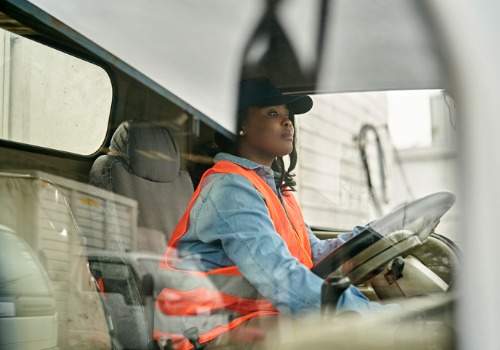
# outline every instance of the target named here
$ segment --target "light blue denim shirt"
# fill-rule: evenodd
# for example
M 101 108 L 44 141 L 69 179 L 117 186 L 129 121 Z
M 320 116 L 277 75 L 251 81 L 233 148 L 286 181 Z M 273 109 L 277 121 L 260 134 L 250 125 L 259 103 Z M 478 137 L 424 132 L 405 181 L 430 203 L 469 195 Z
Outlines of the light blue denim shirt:
M 285 242 L 276 232 L 264 199 L 260 192 L 245 178 L 236 174 L 213 174 L 203 179 L 199 196 L 191 209 L 187 231 L 177 245 L 180 260 L 176 267 L 184 269 L 196 269 L 206 271 L 216 268 L 236 265 L 245 278 L 268 300 L 280 311 L 286 314 L 294 314 L 320 309 L 322 279 L 313 273 L 290 254 Z M 281 200 L 281 193 L 276 185 L 274 172 L 270 168 L 239 157 L 224 153 L 218 153 L 214 161 L 227 160 L 254 171 L 265 180 Z M 354 231 L 343 235 L 336 239 L 319 240 L 308 227 L 313 263 L 317 262 L 335 248 L 357 233 L 362 227 L 356 227 Z M 339 301 L 338 310 L 351 310 L 362 311 L 369 308 L 367 300 L 356 288 L 352 287 L 346 291 Z

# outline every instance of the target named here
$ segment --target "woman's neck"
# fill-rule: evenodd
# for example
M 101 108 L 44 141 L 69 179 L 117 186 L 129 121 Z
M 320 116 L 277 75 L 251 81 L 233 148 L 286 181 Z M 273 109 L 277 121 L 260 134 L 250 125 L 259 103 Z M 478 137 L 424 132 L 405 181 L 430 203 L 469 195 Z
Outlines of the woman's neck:
M 245 158 L 259 164 L 269 167 L 271 167 L 275 159 L 276 158 L 272 158 L 257 154 L 254 152 L 245 152 L 245 150 L 243 150 L 239 149 L 237 155 L 240 157 Z

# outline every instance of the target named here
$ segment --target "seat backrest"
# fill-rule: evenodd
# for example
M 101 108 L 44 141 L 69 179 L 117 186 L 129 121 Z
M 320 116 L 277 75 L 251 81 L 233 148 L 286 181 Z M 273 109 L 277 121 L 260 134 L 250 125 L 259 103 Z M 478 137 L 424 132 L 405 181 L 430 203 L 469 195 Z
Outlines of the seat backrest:
M 167 128 L 154 125 L 144 120 L 130 120 L 122 123 L 117 129 L 112 137 L 109 154 L 98 157 L 91 168 L 89 179 L 90 183 L 118 194 L 134 199 L 138 202 L 138 250 L 155 252 L 161 254 L 165 252 L 166 245 L 176 225 L 185 211 L 193 192 L 193 185 L 189 175 L 186 171 L 180 170 L 180 158 L 178 148 L 170 132 Z

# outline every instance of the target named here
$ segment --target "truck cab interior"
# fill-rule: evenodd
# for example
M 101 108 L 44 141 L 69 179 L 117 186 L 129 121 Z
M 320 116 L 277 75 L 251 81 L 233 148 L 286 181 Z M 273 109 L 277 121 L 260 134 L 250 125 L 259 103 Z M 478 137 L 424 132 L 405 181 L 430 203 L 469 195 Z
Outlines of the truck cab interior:
M 17 321 L 19 338 L 0 344 L 1 349 L 33 348 L 146 349 L 171 346 L 153 341 L 152 310 L 162 280 L 152 267 L 162 259 L 169 236 L 184 212 L 203 171 L 213 164 L 213 136 L 216 131 L 230 138 L 236 137 L 236 105 L 239 80 L 246 77 L 267 76 L 285 93 L 311 94 L 317 106 L 326 105 L 309 127 L 305 119 L 297 128 L 303 137 L 300 150 L 307 154 L 299 173 L 299 198 L 316 236 L 329 239 L 357 224 L 367 224 L 364 234 L 312 270 L 324 279 L 347 277 L 371 300 L 381 302 L 401 301 L 402 307 L 397 317 L 376 317 L 340 324 L 336 319 L 312 327 L 290 321 L 286 338 L 272 331 L 261 348 L 327 348 L 346 345 L 353 349 L 393 349 L 435 345 L 442 349 L 455 349 L 457 338 L 456 307 L 458 278 L 462 263 L 458 207 L 461 197 L 454 192 L 456 178 L 436 165 L 434 152 L 430 158 L 434 177 L 454 186 L 409 198 L 398 194 L 399 187 L 391 183 L 392 198 L 377 207 L 376 198 L 382 199 L 382 183 L 396 179 L 400 159 L 386 136 L 377 150 L 378 137 L 366 137 L 367 162 L 359 158 L 360 130 L 368 124 L 381 134 L 386 128 L 386 91 L 442 90 L 445 103 L 463 98 L 445 32 L 434 18 L 442 10 L 421 1 L 330 1 L 304 2 L 272 0 L 234 4 L 220 0 L 203 4 L 154 1 L 150 4 L 91 1 L 86 5 L 81 2 L 66 6 L 49 0 L 0 1 L 1 72 L 0 149 L 0 224 L 27 242 L 40 260 L 53 289 L 57 314 L 57 337 L 49 341 L 33 336 L 27 348 L 23 333 L 32 323 Z M 311 177 L 312 167 L 321 165 L 322 184 L 336 191 L 320 194 L 307 183 L 321 181 Z M 323 133 L 338 144 L 319 143 L 323 138 L 305 136 Z M 6 301 L 0 299 L 0 324 L 12 315 L 3 312 Z M 150 264 L 139 264 L 135 254 L 147 254 Z M 455 145 L 445 159 L 456 165 Z M 445 120 L 453 120 L 455 111 L 448 104 Z M 352 336 L 365 330 L 371 342 Z M 387 168 L 380 159 L 382 147 L 386 152 Z M 419 334 L 412 331 L 421 322 L 426 325 Z M 313 153 L 313 148 L 329 152 Z

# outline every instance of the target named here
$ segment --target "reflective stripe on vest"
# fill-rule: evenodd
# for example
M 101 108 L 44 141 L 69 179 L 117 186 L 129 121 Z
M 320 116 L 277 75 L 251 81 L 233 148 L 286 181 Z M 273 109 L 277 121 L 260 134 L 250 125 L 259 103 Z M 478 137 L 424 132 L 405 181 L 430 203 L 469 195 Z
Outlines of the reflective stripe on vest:
M 201 343 L 211 340 L 220 334 L 235 327 L 253 317 L 279 313 L 241 274 L 236 266 L 223 267 L 206 272 L 179 270 L 175 269 L 176 251 L 177 243 L 187 230 L 190 211 L 201 190 L 201 186 L 198 186 L 189 204 L 186 212 L 175 229 L 160 267 L 161 285 L 165 287 L 158 297 L 156 304 L 154 338 L 157 339 L 162 336 L 168 336 L 176 342 L 176 349 L 190 349 L 190 344 L 182 335 L 184 330 L 194 326 L 198 328 Z M 284 208 L 278 197 L 265 181 L 253 171 L 227 161 L 220 161 L 204 174 L 200 184 L 209 174 L 218 173 L 238 174 L 249 180 L 264 198 L 276 231 L 284 240 L 291 254 L 307 267 L 312 268 L 310 244 L 306 227 L 300 209 L 291 192 L 285 191 L 283 195 Z

